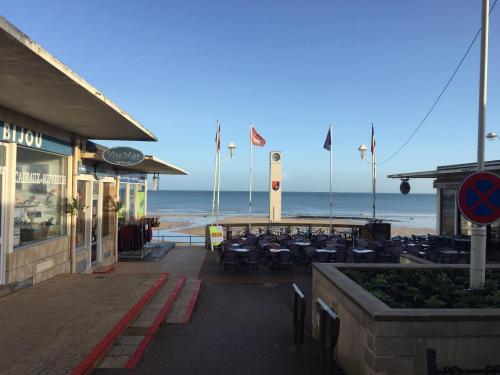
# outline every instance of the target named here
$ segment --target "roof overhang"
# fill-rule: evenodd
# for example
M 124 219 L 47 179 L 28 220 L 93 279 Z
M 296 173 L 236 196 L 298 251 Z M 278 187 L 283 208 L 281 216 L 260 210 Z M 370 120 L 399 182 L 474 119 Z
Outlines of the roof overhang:
M 438 166 L 436 170 L 430 171 L 402 173 L 389 175 L 386 177 L 395 179 L 428 178 L 438 178 L 438 176 L 457 174 L 472 173 L 477 170 L 477 163 L 466 163 L 464 164 L 459 164 L 443 166 Z M 494 160 L 485 162 L 485 171 L 492 171 L 496 172 L 500 171 L 500 160 Z
M 0 105 L 42 121 L 53 126 L 82 137 L 93 139 L 134 140 L 155 141 L 156 137 L 149 131 L 95 88 L 10 23 L 4 18 L 0 16 Z

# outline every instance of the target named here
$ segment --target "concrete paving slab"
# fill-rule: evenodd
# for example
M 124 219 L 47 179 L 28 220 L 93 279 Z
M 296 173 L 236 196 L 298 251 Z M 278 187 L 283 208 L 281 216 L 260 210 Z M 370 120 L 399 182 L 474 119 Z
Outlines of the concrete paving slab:
M 115 273 L 155 273 L 168 272 L 171 277 L 179 277 L 183 276 L 187 278 L 197 278 L 208 251 L 201 246 L 194 246 L 192 247 L 176 247 L 172 249 L 158 262 L 120 262 L 115 264 Z
M 129 358 L 129 356 L 108 356 L 99 366 L 99 368 L 123 368 Z
M 0 299 L 0 358 L 0 374 L 29 374 L 38 373 L 63 374 L 70 373 L 101 339 L 155 282 L 161 276 L 157 274 L 113 274 L 104 275 L 60 275 L 34 287 L 21 290 Z
M 176 324 L 183 323 L 184 314 L 185 315 L 191 300 L 194 290 L 198 283 L 198 279 L 187 279 L 185 283 L 184 287 L 179 296 L 176 300 L 166 322 L 172 324 Z

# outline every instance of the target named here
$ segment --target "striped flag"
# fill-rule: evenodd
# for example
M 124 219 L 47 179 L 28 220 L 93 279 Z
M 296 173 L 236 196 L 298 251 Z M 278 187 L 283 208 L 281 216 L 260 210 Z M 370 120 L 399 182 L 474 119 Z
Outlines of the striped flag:
M 374 154 L 376 142 L 375 140 L 374 127 L 372 122 L 372 127 L 371 144 L 371 153 Z
M 323 148 L 329 151 L 331 151 L 331 144 L 332 146 L 331 137 L 331 128 L 329 128 L 324 144 Z
M 218 121 L 217 126 L 215 141 L 216 147 L 216 152 L 219 152 L 220 148 L 221 134 L 220 124 Z
M 261 147 L 263 147 L 266 143 L 265 139 L 252 127 L 250 136 L 251 138 L 251 143 L 256 146 Z

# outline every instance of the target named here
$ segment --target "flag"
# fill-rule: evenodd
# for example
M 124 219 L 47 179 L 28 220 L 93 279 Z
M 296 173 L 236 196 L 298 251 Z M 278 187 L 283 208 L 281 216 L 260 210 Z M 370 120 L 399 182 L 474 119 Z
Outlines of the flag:
M 252 127 L 251 128 L 251 133 L 250 135 L 252 144 L 257 146 L 262 147 L 264 146 L 266 142 L 264 138 Z
M 371 144 L 371 152 L 373 155 L 375 150 L 376 140 L 375 142 L 374 127 L 372 123 L 372 127 Z
M 220 148 L 220 142 L 221 138 L 220 129 L 220 124 L 218 121 L 217 127 L 215 140 L 216 148 L 216 152 L 219 152 Z
M 323 148 L 329 151 L 331 151 L 331 128 L 329 128 L 324 144 Z

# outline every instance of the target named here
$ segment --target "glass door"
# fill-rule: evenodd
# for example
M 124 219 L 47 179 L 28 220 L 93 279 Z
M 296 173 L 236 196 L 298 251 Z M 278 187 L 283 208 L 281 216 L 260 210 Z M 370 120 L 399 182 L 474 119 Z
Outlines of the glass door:
M 92 223 L 91 230 L 91 262 L 95 262 L 98 260 L 99 234 L 99 227 L 98 229 L 99 223 L 98 217 L 99 199 L 99 182 L 92 182 L 92 192 L 91 215 L 92 215 L 91 222 Z

